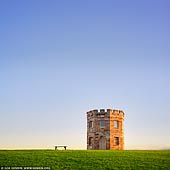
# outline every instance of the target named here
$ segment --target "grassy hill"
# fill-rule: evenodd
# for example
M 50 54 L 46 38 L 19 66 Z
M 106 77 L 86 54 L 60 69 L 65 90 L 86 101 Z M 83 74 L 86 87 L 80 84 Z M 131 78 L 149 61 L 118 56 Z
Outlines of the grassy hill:
M 137 170 L 162 170 L 160 169 L 170 170 L 170 151 L 112 151 L 104 151 L 70 150 L 63 151 L 45 150 L 0 150 L 0 169 L 29 169 L 40 169 L 67 170 L 65 169 L 74 170 L 114 170 L 132 169 Z

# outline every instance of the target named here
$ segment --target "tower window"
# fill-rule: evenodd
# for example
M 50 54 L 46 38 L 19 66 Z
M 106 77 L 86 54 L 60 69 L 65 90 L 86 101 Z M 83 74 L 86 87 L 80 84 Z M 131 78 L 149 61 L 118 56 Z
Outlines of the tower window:
M 89 144 L 91 147 L 92 143 L 93 138 L 91 137 L 89 137 Z
M 119 145 L 119 137 L 115 137 L 115 145 Z
M 114 122 L 114 127 L 117 128 L 119 127 L 119 123 L 116 119 Z
M 100 127 L 104 127 L 105 125 L 105 120 L 101 120 L 100 123 Z
M 89 128 L 93 128 L 93 122 L 91 120 L 89 123 Z

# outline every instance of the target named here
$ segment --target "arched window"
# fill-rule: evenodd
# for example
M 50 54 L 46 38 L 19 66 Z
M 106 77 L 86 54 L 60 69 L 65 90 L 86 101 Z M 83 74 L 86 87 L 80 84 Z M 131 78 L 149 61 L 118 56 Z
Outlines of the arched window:
M 90 121 L 89 124 L 89 128 L 93 128 L 93 121 Z
M 91 137 L 89 137 L 89 144 L 91 147 L 92 143 L 93 138 Z
M 119 137 L 115 137 L 115 145 L 119 145 Z

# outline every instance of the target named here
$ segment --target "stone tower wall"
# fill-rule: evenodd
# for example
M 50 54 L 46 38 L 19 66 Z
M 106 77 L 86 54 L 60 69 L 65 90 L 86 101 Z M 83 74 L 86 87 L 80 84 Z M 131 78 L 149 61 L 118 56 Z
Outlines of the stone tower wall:
M 87 149 L 92 149 L 97 150 L 101 149 L 114 150 L 123 150 L 124 148 L 124 112 L 119 110 L 114 110 L 110 109 L 104 110 L 105 109 L 100 109 L 100 111 L 96 110 L 92 110 L 88 112 L 87 113 Z M 117 121 L 118 123 L 117 127 L 114 127 L 114 121 Z

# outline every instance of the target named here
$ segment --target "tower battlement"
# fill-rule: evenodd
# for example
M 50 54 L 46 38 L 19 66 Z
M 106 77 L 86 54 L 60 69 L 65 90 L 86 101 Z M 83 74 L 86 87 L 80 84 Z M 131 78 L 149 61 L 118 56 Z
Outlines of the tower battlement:
M 106 114 L 111 115 L 115 115 L 120 116 L 118 115 L 123 116 L 124 116 L 124 112 L 122 110 L 112 109 L 99 109 L 101 110 L 96 109 L 95 110 L 91 110 L 87 112 L 87 116 L 95 115 Z
M 87 149 L 94 149 L 99 150 L 103 149 L 118 150 L 123 150 L 124 148 L 124 113 L 122 110 L 112 109 L 99 109 L 101 110 L 96 109 L 95 110 L 91 110 L 87 112 Z

